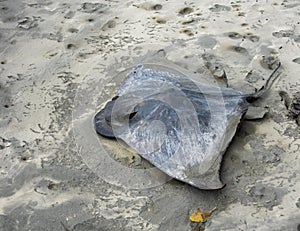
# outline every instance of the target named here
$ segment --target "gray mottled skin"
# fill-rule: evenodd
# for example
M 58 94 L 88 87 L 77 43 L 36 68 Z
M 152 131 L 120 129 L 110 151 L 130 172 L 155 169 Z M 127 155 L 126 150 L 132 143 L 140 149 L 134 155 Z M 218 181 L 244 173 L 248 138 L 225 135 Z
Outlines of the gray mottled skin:
M 216 189 L 224 187 L 219 178 L 220 164 L 223 156 L 236 131 L 238 124 L 250 105 L 247 100 L 249 96 L 233 89 L 207 85 L 193 81 L 188 78 L 167 72 L 150 69 L 143 69 L 143 65 L 139 64 L 132 72 L 128 74 L 113 100 L 108 103 L 95 117 L 94 122 L 97 133 L 108 137 L 121 139 L 142 156 L 164 172 L 170 176 L 202 189 Z

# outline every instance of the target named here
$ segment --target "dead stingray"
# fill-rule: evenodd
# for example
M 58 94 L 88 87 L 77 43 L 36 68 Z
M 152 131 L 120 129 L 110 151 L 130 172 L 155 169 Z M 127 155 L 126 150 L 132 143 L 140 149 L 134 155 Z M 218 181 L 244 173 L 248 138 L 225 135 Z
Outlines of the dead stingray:
M 278 75 L 276 75 L 279 65 L 269 78 L 266 83 L 258 92 L 251 94 L 245 94 L 239 91 L 229 88 L 208 85 L 194 81 L 189 78 L 154 68 L 144 68 L 140 63 L 128 74 L 116 95 L 94 118 L 94 125 L 97 133 L 105 137 L 121 139 L 127 144 L 155 166 L 170 176 L 201 189 L 218 189 L 223 187 L 219 174 L 222 157 L 232 139 L 241 120 L 251 103 L 268 89 Z

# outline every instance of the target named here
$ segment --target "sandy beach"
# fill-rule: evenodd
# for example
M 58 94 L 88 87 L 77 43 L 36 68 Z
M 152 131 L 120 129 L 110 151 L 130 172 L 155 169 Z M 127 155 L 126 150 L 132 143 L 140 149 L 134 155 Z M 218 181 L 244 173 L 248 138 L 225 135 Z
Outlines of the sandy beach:
M 300 230 L 300 90 L 300 0 L 212 1 L 176 1 L 172 0 L 158 1 L 83 1 L 31 0 L 17 1 L 1 0 L 0 5 L 0 216 L 0 230 L 70 230 L 74 231 L 93 230 L 109 231 L 154 230 L 190 231 L 207 230 Z M 259 119 L 242 121 L 240 126 L 223 159 L 220 175 L 225 187 L 219 190 L 205 191 L 168 177 L 123 144 L 97 136 L 94 130 L 92 118 L 106 102 L 112 98 L 129 70 L 137 64 L 145 61 L 176 66 L 198 81 L 218 85 L 225 84 L 217 79 L 226 71 L 229 86 L 245 93 L 255 92 L 263 85 L 278 63 L 281 62 L 281 74 L 266 95 L 252 105 L 265 111 Z M 199 208 L 207 211 L 217 208 L 205 223 L 192 223 L 188 217 Z M 162 50 L 159 60 L 155 54 Z

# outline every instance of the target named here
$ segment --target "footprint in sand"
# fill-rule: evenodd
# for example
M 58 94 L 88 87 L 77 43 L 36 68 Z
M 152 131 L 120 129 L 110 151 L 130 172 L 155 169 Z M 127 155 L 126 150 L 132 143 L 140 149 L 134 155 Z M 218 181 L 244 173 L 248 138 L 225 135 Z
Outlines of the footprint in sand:
M 102 31 L 105 31 L 116 27 L 116 23 L 117 24 L 115 20 L 110 20 L 106 22 L 102 27 Z
M 65 14 L 64 18 L 66 19 L 70 19 L 74 17 L 75 13 L 74 11 L 69 11 Z
M 239 53 L 244 54 L 248 54 L 248 53 L 247 49 L 244 48 L 240 46 L 231 46 L 230 45 L 229 50 Z
M 75 28 L 70 28 L 69 27 L 68 32 L 73 33 L 77 33 L 79 30 Z
M 145 3 L 137 5 L 134 5 L 135 7 L 143 9 L 149 11 L 157 11 L 161 10 L 163 6 L 160 4 L 154 4 L 145 2 Z
M 187 15 L 193 12 L 194 11 L 193 8 L 189 7 L 185 7 L 181 9 L 177 12 L 181 15 Z
M 240 34 L 236 32 L 229 32 L 224 35 L 227 35 L 229 38 L 234 39 L 241 39 L 243 36 Z
M 74 50 L 78 48 L 75 44 L 71 43 L 70 43 L 66 45 L 66 49 L 70 50 Z
M 230 11 L 231 9 L 231 7 L 229 6 L 217 4 L 216 4 L 212 7 L 208 9 L 213 12 Z
M 154 17 L 151 19 L 155 20 L 156 23 L 161 24 L 166 24 L 167 20 L 159 17 Z
M 263 56 L 261 60 L 260 61 L 261 66 L 267 69 L 274 70 L 278 65 L 279 61 L 278 57 L 277 57 L 273 55 L 269 55 L 267 56 Z
M 187 29 L 184 29 L 180 30 L 180 33 L 183 33 L 189 36 L 193 36 L 195 34 L 191 31 L 193 30 Z
M 232 39 L 248 39 L 253 42 L 257 42 L 259 41 L 259 37 L 255 35 L 254 35 L 251 33 L 250 32 L 244 35 L 240 34 L 236 32 L 227 32 L 229 33 L 225 33 L 225 35 Z
M 106 11 L 107 7 L 107 5 L 106 4 L 98 3 L 94 3 L 86 2 L 82 4 L 80 10 L 86 13 L 104 13 Z
M 19 28 L 27 30 L 38 26 L 38 22 L 39 18 L 34 16 L 32 17 L 26 17 L 23 19 L 18 21 L 18 26 Z

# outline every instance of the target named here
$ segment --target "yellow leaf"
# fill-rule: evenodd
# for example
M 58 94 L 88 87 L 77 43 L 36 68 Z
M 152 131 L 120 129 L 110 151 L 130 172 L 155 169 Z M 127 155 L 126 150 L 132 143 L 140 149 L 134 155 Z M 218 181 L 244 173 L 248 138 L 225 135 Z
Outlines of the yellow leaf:
M 205 219 L 203 215 L 203 214 L 199 208 L 197 211 L 198 212 L 193 213 L 190 217 L 190 220 L 193 222 L 204 222 L 204 218 Z
M 205 222 L 207 217 L 211 216 L 212 213 L 215 209 L 216 211 L 216 208 L 212 209 L 213 210 L 206 212 L 208 211 L 202 212 L 198 207 L 197 212 L 193 213 L 190 217 L 190 221 L 195 222 Z

